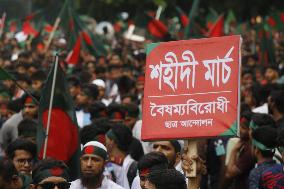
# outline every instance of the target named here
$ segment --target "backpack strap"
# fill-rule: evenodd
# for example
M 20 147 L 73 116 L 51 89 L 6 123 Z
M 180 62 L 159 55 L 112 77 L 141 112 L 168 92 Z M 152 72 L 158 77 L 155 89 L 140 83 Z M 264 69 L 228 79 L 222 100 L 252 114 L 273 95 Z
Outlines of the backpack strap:
M 130 188 L 131 186 L 133 181 L 137 174 L 138 167 L 138 163 L 135 161 L 133 161 L 130 166 L 127 173 L 127 177 L 129 184 Z

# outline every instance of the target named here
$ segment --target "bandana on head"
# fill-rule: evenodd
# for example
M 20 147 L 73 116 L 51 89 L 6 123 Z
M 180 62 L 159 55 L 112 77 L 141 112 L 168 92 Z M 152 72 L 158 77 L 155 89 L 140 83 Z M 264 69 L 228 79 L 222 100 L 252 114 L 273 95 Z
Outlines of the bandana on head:
M 69 175 L 67 171 L 66 170 L 59 167 L 52 167 L 54 168 L 47 169 L 41 170 L 43 171 L 38 171 L 38 173 L 37 174 L 33 176 L 33 182 L 35 183 L 39 183 L 43 180 L 49 177 L 55 176 L 57 177 L 61 177 L 65 179 L 67 182 L 69 179 Z
M 160 164 L 155 165 L 149 168 L 145 168 L 139 171 L 139 175 L 142 176 L 146 176 L 152 171 L 156 170 L 160 170 L 167 169 L 168 167 L 168 165 L 164 163 L 160 163 Z
M 25 104 L 31 104 L 36 105 L 35 101 L 33 99 L 33 97 L 32 99 L 29 95 L 25 100 Z
M 124 117 L 123 113 L 117 111 L 112 113 L 111 112 L 110 119 L 113 119 L 120 120 L 124 119 L 125 115 Z
M 107 159 L 107 150 L 105 146 L 101 143 L 96 141 L 93 141 L 86 143 L 83 148 L 82 153 L 82 155 L 89 154 L 97 155 L 101 157 L 105 160 Z

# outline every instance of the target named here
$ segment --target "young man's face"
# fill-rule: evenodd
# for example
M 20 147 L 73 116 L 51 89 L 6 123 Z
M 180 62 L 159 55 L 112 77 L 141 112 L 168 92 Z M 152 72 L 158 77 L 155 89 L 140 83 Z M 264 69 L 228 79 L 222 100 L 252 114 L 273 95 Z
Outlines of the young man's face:
M 83 106 L 89 103 L 90 99 L 89 96 L 87 96 L 82 90 L 76 97 L 76 105 L 81 106 Z
M 24 105 L 24 109 L 23 112 L 24 118 L 28 118 L 32 119 L 36 118 L 36 117 L 38 113 L 38 106 L 32 103 L 27 103 Z
M 265 73 L 265 78 L 268 82 L 272 82 L 274 80 L 278 78 L 278 73 L 274 70 L 270 68 L 268 68 Z
M 42 89 L 43 83 L 42 81 L 38 80 L 33 80 L 32 83 L 32 88 L 36 91 L 40 91 Z
M 6 189 L 22 189 L 23 185 L 23 181 L 22 180 L 18 175 L 14 175 L 12 180 L 9 182 L 5 181 L 0 175 L 0 188 L 3 189 L 1 188 Z
M 174 166 L 176 162 L 177 154 L 175 151 L 175 150 L 172 144 L 168 141 L 155 141 L 157 142 L 153 142 L 153 151 L 160 152 L 164 154 L 167 158 L 169 162 L 169 165 Z
M 30 175 L 31 173 L 32 168 L 32 164 L 33 158 L 31 153 L 27 151 L 23 150 L 16 150 L 15 153 L 14 158 L 12 160 L 14 165 L 18 172 L 23 174 Z

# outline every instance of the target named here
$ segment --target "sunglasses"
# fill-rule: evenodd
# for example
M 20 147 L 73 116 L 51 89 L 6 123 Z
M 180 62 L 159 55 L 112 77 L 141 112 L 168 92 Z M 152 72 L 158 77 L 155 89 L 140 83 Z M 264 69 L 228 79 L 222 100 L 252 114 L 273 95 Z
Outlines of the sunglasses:
M 50 182 L 46 182 L 42 184 L 39 184 L 39 187 L 40 185 L 42 189 L 54 189 L 55 187 L 56 185 L 58 189 L 69 189 L 69 188 L 71 184 L 67 182 L 62 182 L 56 183 Z

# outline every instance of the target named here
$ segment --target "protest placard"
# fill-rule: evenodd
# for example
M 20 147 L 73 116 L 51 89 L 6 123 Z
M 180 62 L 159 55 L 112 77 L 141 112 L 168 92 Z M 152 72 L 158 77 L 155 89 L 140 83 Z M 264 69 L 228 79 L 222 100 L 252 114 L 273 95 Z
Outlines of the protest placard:
M 241 41 L 241 36 L 227 36 L 225 37 L 188 40 L 149 44 L 146 49 L 147 57 L 146 61 L 144 99 L 143 99 L 142 136 L 142 140 L 171 139 L 179 139 L 209 137 L 224 136 L 236 136 L 238 131 L 240 87 Z

